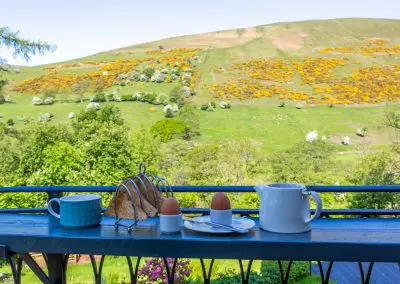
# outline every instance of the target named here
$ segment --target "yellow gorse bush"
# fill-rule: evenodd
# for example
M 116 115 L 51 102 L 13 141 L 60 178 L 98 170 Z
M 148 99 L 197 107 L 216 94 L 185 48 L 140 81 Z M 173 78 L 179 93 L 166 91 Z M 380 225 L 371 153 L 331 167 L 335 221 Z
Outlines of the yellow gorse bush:
M 75 84 L 83 80 L 87 80 L 89 83 L 89 90 L 92 91 L 107 88 L 113 85 L 114 80 L 114 76 L 105 76 L 100 72 L 90 72 L 85 74 L 59 74 L 55 73 L 36 77 L 26 80 L 15 86 L 14 86 L 13 90 L 17 92 L 26 93 L 32 93 L 37 94 L 43 92 L 44 89 L 48 88 L 52 88 L 56 92 L 71 92 L 71 87 Z
M 175 48 L 177 49 L 172 49 L 157 51 L 147 51 L 146 54 L 156 56 L 159 61 L 159 62 L 164 63 L 171 66 L 174 66 L 182 70 L 185 70 L 190 67 L 188 60 L 196 56 L 196 52 L 200 51 L 202 49 L 198 48 Z
M 382 46 L 388 43 L 390 41 L 386 39 L 374 38 L 367 38 L 365 41 L 370 44 L 373 45 Z
M 366 67 L 353 69 L 352 73 L 346 76 L 337 78 L 334 73 L 334 69 L 346 65 L 349 61 L 348 57 L 338 58 L 314 57 L 306 57 L 302 59 L 291 59 L 292 65 L 286 64 L 283 60 L 274 58 L 250 61 L 233 65 L 232 70 L 239 70 L 240 79 L 230 78 L 224 83 L 206 86 L 207 90 L 217 98 L 236 98 L 240 100 L 252 98 L 275 97 L 282 99 L 299 100 L 314 104 L 355 104 L 389 102 L 398 102 L 400 98 L 400 65 Z M 311 86 L 313 91 L 307 92 L 295 90 L 286 85 L 291 84 L 291 80 L 296 76 L 296 71 L 299 76 L 302 84 Z
M 266 80 L 276 82 L 289 82 L 295 74 L 293 68 L 284 62 L 284 60 L 276 58 L 269 58 L 271 59 L 266 59 L 252 60 L 245 62 L 235 64 L 233 67 L 234 70 L 239 70 L 240 74 L 244 74 L 253 79 Z
M 228 99 L 237 98 L 241 100 L 245 99 L 278 96 L 283 99 L 306 100 L 308 99 L 308 95 L 304 92 L 292 90 L 281 86 L 263 83 L 256 80 L 248 79 L 240 79 L 238 80 L 228 80 L 226 83 L 220 84 L 205 85 L 206 89 L 210 91 L 215 97 L 220 98 L 226 98 Z
M 322 54 L 340 54 L 347 53 L 360 54 L 364 56 L 375 56 L 380 55 L 391 56 L 400 55 L 400 45 L 393 46 L 389 47 L 390 46 L 385 46 L 389 41 L 385 39 L 378 39 L 373 38 L 365 40 L 371 46 L 365 47 L 359 47 L 355 48 L 351 47 L 332 47 L 320 49 L 317 51 Z
M 153 60 L 155 58 L 149 57 L 150 58 L 145 57 L 147 58 L 132 58 L 125 60 L 116 60 L 104 65 L 100 67 L 101 70 L 106 71 L 113 73 L 115 75 L 123 73 L 127 73 L 140 64 L 144 62 L 148 62 Z
M 353 71 L 351 75 L 338 80 L 332 86 L 332 95 L 340 102 L 345 104 L 356 103 L 368 103 L 391 102 L 398 102 L 400 98 L 400 65 L 396 65 L 380 67 L 376 66 L 374 67 L 360 68 Z
M 292 60 L 293 65 L 297 71 L 301 78 L 302 83 L 305 84 L 324 83 L 328 82 L 332 79 L 334 75 L 332 71 L 334 68 L 345 65 L 345 60 L 340 58 L 331 58 L 319 57 L 315 58 L 309 57 L 305 57 L 302 61 L 296 60 Z

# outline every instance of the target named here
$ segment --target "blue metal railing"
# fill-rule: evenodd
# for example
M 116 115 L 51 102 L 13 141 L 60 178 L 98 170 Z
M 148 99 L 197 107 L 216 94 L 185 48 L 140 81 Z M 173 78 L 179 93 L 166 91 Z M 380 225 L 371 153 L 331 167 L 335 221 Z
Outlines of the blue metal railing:
M 10 187 L 0 187 L 0 193 L 13 192 L 42 192 L 51 193 L 78 192 L 114 192 L 117 186 L 12 186 Z M 317 192 L 326 193 L 331 193 L 338 192 L 336 193 L 357 192 L 395 192 L 400 193 L 400 185 L 374 185 L 352 186 L 306 186 L 310 189 Z M 171 186 L 173 192 L 218 192 L 216 191 L 244 193 L 245 192 L 254 192 L 254 186 Z
M 0 187 L 0 193 L 18 193 L 22 192 L 31 193 L 47 193 L 49 199 L 55 197 L 60 197 L 63 193 L 74 192 L 107 192 L 111 193 L 116 190 L 116 186 L 16 186 L 12 187 Z M 400 194 L 400 185 L 384 185 L 380 186 L 309 186 L 308 188 L 321 193 L 333 193 L 366 192 L 372 193 L 383 192 L 389 192 L 395 194 Z M 324 209 L 321 214 L 322 217 L 341 216 L 371 217 L 372 216 L 400 216 L 400 209 Z M 13 261 L 14 257 L 10 257 L 7 246 L 0 245 L 0 255 L 7 258 L 12 268 L 15 283 L 19 283 L 21 275 L 22 260 L 30 264 L 29 267 L 42 279 L 48 279 L 47 277 L 32 258 L 28 252 L 21 253 L 16 259 L 17 266 Z M 171 189 L 176 193 L 209 193 L 221 191 L 226 192 L 237 193 L 254 192 L 254 186 L 172 186 Z M 48 276 L 61 275 L 65 270 L 68 263 L 68 254 L 61 255 L 53 254 L 47 254 L 45 259 L 52 257 L 51 261 L 45 261 L 51 264 L 51 271 Z M 90 254 L 90 259 L 92 264 L 94 275 L 95 283 L 101 283 L 102 279 L 102 267 L 106 255 L 101 255 L 99 267 L 94 256 Z M 39 213 L 43 214 L 47 213 L 47 208 L 0 208 L 0 213 Z M 323 269 L 321 260 L 317 260 L 322 283 L 328 283 L 332 266 L 334 261 L 331 260 L 327 262 L 327 269 Z M 132 283 L 136 283 L 141 257 L 140 255 L 137 259 L 136 265 L 134 267 L 129 256 L 126 256 L 128 264 Z M 279 271 L 280 279 L 281 283 L 288 283 L 290 270 L 293 260 L 289 261 L 285 272 L 281 262 L 278 257 Z M 249 260 L 246 271 L 245 271 L 241 258 L 239 260 L 242 283 L 248 284 L 251 267 L 253 260 Z M 204 283 L 210 283 L 212 267 L 215 259 L 212 259 L 207 270 L 204 261 L 200 258 L 203 273 Z M 360 276 L 363 283 L 368 283 L 374 262 L 370 262 L 365 273 L 362 267 L 361 262 L 359 262 Z M 232 213 L 244 216 L 259 214 L 257 209 L 234 208 Z M 209 208 L 182 208 L 183 213 L 198 214 L 208 214 Z M 167 275 L 174 275 L 175 264 L 173 265 L 171 274 L 167 271 Z M 173 284 L 173 278 L 169 277 L 168 282 Z M 165 257 L 163 257 L 164 263 L 168 263 Z
M 0 187 L 0 193 L 25 192 L 38 192 L 47 193 L 49 198 L 57 197 L 67 192 L 114 192 L 117 186 L 13 186 L 11 187 Z M 308 186 L 308 188 L 321 193 L 348 193 L 367 192 L 372 193 L 383 192 L 400 193 L 400 185 L 379 185 L 375 186 Z M 208 193 L 221 191 L 224 192 L 239 193 L 254 192 L 254 186 L 171 186 L 174 193 Z M 381 215 L 400 216 L 400 209 L 324 209 L 321 215 L 327 217 L 334 215 L 354 215 L 362 217 L 376 216 Z M 47 213 L 47 208 L 0 208 L 0 213 Z M 200 214 L 208 214 L 208 208 L 182 208 L 183 213 Z M 248 215 L 259 214 L 257 209 L 239 209 L 233 209 L 234 213 L 244 216 Z

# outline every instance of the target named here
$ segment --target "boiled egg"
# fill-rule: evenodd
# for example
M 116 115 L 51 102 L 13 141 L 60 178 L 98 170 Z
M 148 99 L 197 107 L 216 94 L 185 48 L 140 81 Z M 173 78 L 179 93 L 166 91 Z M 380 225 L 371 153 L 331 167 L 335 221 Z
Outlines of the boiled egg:
M 213 196 L 211 204 L 211 209 L 216 210 L 227 210 L 231 209 L 230 201 L 226 194 L 222 192 L 218 192 Z
M 160 213 L 164 215 L 177 215 L 181 214 L 181 209 L 179 205 L 179 204 L 175 198 L 165 198 L 162 204 L 161 208 Z

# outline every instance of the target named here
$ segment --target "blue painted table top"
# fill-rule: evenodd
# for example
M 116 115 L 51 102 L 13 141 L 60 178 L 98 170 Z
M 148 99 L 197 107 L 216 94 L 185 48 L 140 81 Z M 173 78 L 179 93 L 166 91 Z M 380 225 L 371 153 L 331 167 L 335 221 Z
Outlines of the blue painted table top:
M 319 219 L 312 223 L 312 232 L 297 234 L 278 234 L 259 230 L 258 226 L 248 234 L 240 235 L 215 236 L 197 233 L 184 229 L 178 234 L 160 234 L 158 218 L 151 218 L 146 221 L 140 221 L 137 227 L 129 234 L 123 227 L 117 233 L 113 227 L 114 219 L 103 216 L 102 224 L 98 227 L 82 229 L 70 229 L 61 227 L 57 220 L 48 215 L 30 214 L 0 214 L 0 245 L 4 245 L 13 252 L 75 253 L 79 254 L 147 256 L 156 256 L 233 259 L 304 260 L 378 261 L 385 262 L 400 262 L 400 219 Z

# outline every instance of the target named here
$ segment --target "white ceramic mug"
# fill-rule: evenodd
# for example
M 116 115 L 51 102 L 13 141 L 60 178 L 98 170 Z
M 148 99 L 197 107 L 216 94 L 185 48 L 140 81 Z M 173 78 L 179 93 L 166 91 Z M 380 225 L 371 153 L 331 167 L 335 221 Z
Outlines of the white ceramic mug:
M 222 210 L 218 210 L 210 209 L 210 214 L 211 222 L 212 222 L 225 225 L 232 225 L 232 209 Z
M 161 232 L 168 233 L 173 233 L 178 232 L 181 230 L 182 226 L 182 214 L 174 215 L 168 215 L 160 214 L 160 228 Z

